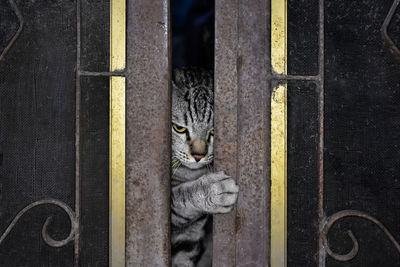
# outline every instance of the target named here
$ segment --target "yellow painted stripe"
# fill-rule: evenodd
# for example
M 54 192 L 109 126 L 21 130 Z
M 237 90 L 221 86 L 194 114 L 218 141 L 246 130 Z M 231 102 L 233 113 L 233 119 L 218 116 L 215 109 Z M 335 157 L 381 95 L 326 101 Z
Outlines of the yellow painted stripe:
M 287 164 L 287 86 L 285 82 L 278 84 L 274 84 L 271 99 L 271 267 L 287 267 Z M 278 74 L 287 74 L 287 4 L 286 0 L 271 0 L 271 57 L 272 71 Z
M 273 71 L 279 74 L 287 74 L 287 0 L 271 0 L 271 63 Z
M 111 77 L 110 86 L 110 107 L 111 111 L 110 122 L 110 158 L 111 162 L 110 171 L 110 267 L 116 267 L 125 266 L 125 77 Z
M 126 36 L 125 32 L 126 24 L 126 5 L 125 0 L 111 0 L 110 7 L 111 10 L 110 15 L 110 69 L 112 71 L 121 70 L 125 70 L 126 58 Z
M 110 186 L 110 191 L 109 244 L 110 267 L 121 267 L 125 266 L 125 77 L 110 77 Z M 110 71 L 121 71 L 125 69 L 125 25 L 126 13 L 125 0 L 111 0 L 110 7 Z

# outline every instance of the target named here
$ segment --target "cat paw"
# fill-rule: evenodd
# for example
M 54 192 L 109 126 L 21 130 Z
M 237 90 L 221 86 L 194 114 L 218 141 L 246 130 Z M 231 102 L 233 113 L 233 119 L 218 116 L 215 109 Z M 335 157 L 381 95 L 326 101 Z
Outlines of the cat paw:
M 210 213 L 227 213 L 233 210 L 234 205 L 237 200 L 239 188 L 234 179 L 228 175 L 221 171 L 222 172 L 211 173 L 206 175 L 201 178 L 202 188 L 203 186 L 204 196 L 203 203 L 204 211 Z

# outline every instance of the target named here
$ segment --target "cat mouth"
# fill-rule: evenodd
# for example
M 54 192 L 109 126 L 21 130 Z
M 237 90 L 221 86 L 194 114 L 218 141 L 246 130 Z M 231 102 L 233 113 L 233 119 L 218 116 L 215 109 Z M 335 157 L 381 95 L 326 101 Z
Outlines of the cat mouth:
M 212 164 L 213 160 L 213 154 L 205 154 L 207 155 L 201 154 L 185 154 L 183 158 L 182 155 L 183 153 L 178 153 L 178 155 L 174 156 L 173 154 L 173 159 L 171 163 L 172 169 L 177 168 L 181 166 L 184 166 L 191 169 L 197 169 L 202 168 L 211 164 Z
M 199 161 L 200 162 L 185 162 L 181 164 L 191 169 L 198 169 L 203 167 L 207 165 L 208 163 L 204 161 L 203 162 Z
M 178 168 L 181 166 L 184 166 L 191 169 L 198 169 L 203 167 L 206 165 L 210 164 L 210 162 L 202 161 L 196 162 L 198 161 L 186 161 L 174 160 L 171 162 L 171 166 L 173 169 Z
M 193 157 L 193 159 L 189 161 L 181 162 L 182 165 L 187 167 L 191 169 L 197 169 L 202 168 L 209 164 L 210 164 L 210 162 L 207 157 L 203 157 L 204 159 L 205 160 L 201 160 L 197 161 L 196 158 Z

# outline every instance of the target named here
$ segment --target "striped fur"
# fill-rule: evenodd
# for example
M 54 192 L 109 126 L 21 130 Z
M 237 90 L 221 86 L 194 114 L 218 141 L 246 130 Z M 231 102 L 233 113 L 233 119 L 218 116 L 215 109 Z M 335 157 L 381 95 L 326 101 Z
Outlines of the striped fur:
M 234 180 L 223 172 L 213 172 L 211 166 L 213 159 L 213 117 L 213 84 L 212 73 L 204 70 L 196 69 L 182 69 L 174 71 L 173 79 L 172 114 L 172 154 L 173 164 L 171 210 L 172 230 L 171 234 L 172 256 L 172 266 L 186 267 L 195 266 L 211 266 L 212 244 L 211 232 L 212 218 L 210 214 L 230 212 L 237 198 L 238 188 Z

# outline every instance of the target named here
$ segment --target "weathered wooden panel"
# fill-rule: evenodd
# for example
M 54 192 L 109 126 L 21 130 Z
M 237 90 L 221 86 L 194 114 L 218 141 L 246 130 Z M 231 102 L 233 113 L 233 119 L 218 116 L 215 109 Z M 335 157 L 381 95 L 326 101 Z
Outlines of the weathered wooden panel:
M 81 77 L 82 101 L 82 115 L 81 119 L 82 123 L 81 131 L 82 153 L 82 170 L 81 193 L 82 208 L 81 213 L 81 238 L 80 267 L 90 266 L 103 267 L 109 266 L 108 258 L 109 238 L 109 141 L 109 77 Z

